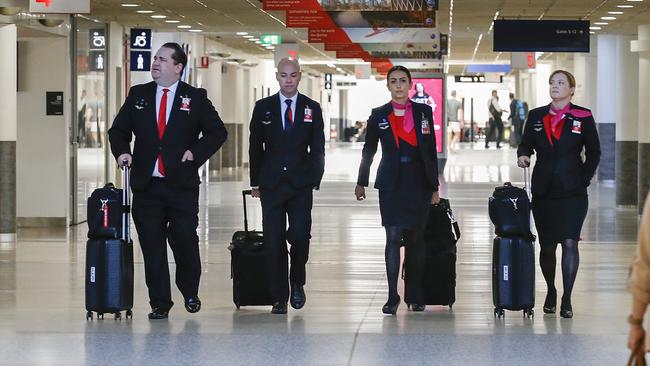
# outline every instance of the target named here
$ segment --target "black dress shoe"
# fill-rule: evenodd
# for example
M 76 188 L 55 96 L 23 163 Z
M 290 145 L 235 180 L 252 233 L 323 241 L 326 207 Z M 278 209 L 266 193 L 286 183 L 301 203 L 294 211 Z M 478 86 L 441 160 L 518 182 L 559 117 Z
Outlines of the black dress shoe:
M 571 318 L 573 317 L 572 306 L 570 302 L 571 301 L 565 301 L 564 297 L 563 297 L 561 306 L 560 315 L 563 318 Z
M 411 304 L 410 307 L 411 310 L 415 312 L 421 312 L 425 310 L 426 306 L 427 305 L 421 304 Z
M 395 315 L 399 306 L 401 298 L 398 295 L 396 299 L 390 299 L 386 302 L 382 308 L 382 313 L 387 314 Z
M 305 304 L 306 300 L 306 296 L 304 291 L 304 287 L 299 285 L 293 285 L 291 289 L 290 303 L 293 308 L 296 309 L 301 309 Z
M 556 311 L 556 300 L 557 302 L 556 296 L 557 296 L 555 291 L 549 291 L 546 296 L 546 297 L 543 308 L 543 312 L 547 314 L 554 314 Z
M 151 312 L 147 315 L 150 320 L 156 320 L 167 319 L 168 317 L 168 311 L 163 310 L 159 308 L 153 308 Z
M 271 312 L 273 314 L 286 314 L 287 312 L 287 305 L 286 301 L 280 301 L 274 303 Z
M 185 300 L 185 306 L 186 310 L 190 313 L 194 313 L 198 312 L 201 308 L 201 302 L 199 298 L 197 297 L 190 297 Z

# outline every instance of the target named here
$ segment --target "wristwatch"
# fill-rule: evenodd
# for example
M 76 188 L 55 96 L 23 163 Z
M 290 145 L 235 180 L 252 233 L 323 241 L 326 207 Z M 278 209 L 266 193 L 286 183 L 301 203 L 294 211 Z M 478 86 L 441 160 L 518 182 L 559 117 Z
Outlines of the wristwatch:
M 643 322 L 643 319 L 638 319 L 634 317 L 630 314 L 627 319 L 627 322 L 631 325 L 642 326 Z

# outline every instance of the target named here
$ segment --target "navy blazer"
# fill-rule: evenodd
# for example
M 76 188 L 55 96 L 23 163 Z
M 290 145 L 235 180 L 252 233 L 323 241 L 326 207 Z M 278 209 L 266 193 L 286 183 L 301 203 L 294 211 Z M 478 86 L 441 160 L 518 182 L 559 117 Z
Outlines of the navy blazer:
M 207 95 L 206 90 L 193 87 L 179 80 L 171 107 L 171 110 L 163 139 L 159 139 L 156 115 L 156 101 L 157 83 L 153 82 L 133 86 L 108 132 L 112 152 L 116 159 L 124 153 L 132 154 L 131 178 L 131 186 L 134 191 L 141 191 L 146 188 L 152 176 L 157 156 L 161 153 L 167 180 L 173 187 L 187 189 L 197 187 L 200 183 L 198 169 L 226 142 L 227 132 L 223 123 Z M 192 152 L 194 160 L 181 163 L 182 155 L 188 150 Z M 189 98 L 189 110 L 181 110 L 181 98 Z M 130 144 L 133 134 L 135 138 L 134 148 L 132 153 Z
M 517 151 L 518 156 L 531 156 L 536 152 L 537 158 L 532 177 L 531 190 L 534 195 L 543 195 L 547 193 L 553 176 L 559 177 L 565 193 L 586 193 L 586 189 L 594 175 L 600 160 L 601 153 L 598 133 L 593 116 L 583 117 L 582 118 L 567 114 L 562 133 L 559 140 L 550 145 L 544 124 L 544 118 L 549 112 L 550 104 L 545 106 L 533 109 L 529 113 L 520 145 Z M 590 111 L 585 108 L 571 104 L 571 109 Z M 584 146 L 585 160 L 583 161 L 581 155 Z
M 388 122 L 388 117 L 393 111 L 391 101 L 383 106 L 373 109 L 367 123 L 367 129 L 358 176 L 357 185 L 368 186 L 370 168 L 377 150 L 378 141 L 381 141 L 382 155 L 378 169 L 374 187 L 381 190 L 391 191 L 395 189 L 398 179 L 400 159 L 399 151 L 395 141 L 393 131 Z M 428 105 L 417 103 L 412 103 L 412 110 L 419 152 L 424 164 L 425 176 L 431 187 L 432 191 L 438 191 L 438 179 L 437 152 L 432 110 Z M 429 134 L 422 134 L 424 119 L 428 125 Z
M 286 174 L 289 181 L 295 188 L 303 188 L 307 187 L 318 188 L 324 173 L 325 159 L 325 147 L 324 124 L 320 104 L 304 95 L 298 94 L 293 128 L 290 135 L 285 132 L 283 127 L 279 92 L 271 96 L 257 101 L 250 122 L 250 142 L 249 146 L 250 168 L 250 186 L 270 190 L 275 189 L 280 181 L 282 174 Z M 307 109 L 311 110 L 312 120 L 305 120 L 305 113 Z

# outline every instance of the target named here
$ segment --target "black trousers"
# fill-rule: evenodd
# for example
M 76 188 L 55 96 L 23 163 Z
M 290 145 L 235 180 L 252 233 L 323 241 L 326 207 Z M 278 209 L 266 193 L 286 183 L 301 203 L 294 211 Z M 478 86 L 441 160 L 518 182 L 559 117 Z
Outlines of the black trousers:
M 311 212 L 313 200 L 313 192 L 311 187 L 301 188 L 292 187 L 286 178 L 282 178 L 277 188 L 270 190 L 261 189 L 261 200 L 263 215 L 263 226 L 264 242 L 268 249 L 268 267 L 271 296 L 274 302 L 280 301 L 285 302 L 289 299 L 289 285 L 287 279 L 293 284 L 303 286 L 306 282 L 306 273 L 305 266 L 308 260 L 311 225 Z M 288 270 L 288 253 L 291 260 L 290 270 Z M 285 229 L 288 217 L 289 229 Z M 287 250 L 287 241 L 290 245 L 290 251 Z
M 485 136 L 485 146 L 487 147 L 492 136 L 496 128 L 497 130 L 497 135 L 496 140 L 497 146 L 500 146 L 503 136 L 504 127 L 503 122 L 500 117 L 498 118 L 490 118 L 488 125 L 488 129 Z
M 133 217 L 140 243 L 144 259 L 145 271 L 145 278 L 148 289 L 151 307 L 168 310 L 174 305 L 171 298 L 170 279 L 168 264 L 167 247 L 167 241 L 172 249 L 176 265 L 176 284 L 185 299 L 197 296 L 201 271 L 201 265 L 198 244 L 198 236 L 196 231 L 198 224 L 198 187 L 190 190 L 181 190 L 170 187 L 165 178 L 153 178 L 146 190 L 134 193 L 133 202 Z

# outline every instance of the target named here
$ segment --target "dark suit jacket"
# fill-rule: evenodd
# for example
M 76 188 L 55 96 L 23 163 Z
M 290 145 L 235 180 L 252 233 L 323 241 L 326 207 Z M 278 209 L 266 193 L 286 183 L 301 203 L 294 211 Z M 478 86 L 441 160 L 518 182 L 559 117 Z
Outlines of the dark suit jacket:
M 375 181 L 375 188 L 390 191 L 395 189 L 398 177 L 400 158 L 398 147 L 395 142 L 394 134 L 389 124 L 387 125 L 388 117 L 393 110 L 391 102 L 373 109 L 367 123 L 367 130 L 358 177 L 357 184 L 363 186 L 368 186 L 370 167 L 377 149 L 378 141 L 381 141 L 382 151 L 382 156 Z M 433 122 L 432 109 L 427 105 L 413 102 L 413 110 L 414 125 L 420 153 L 425 169 L 425 175 L 433 191 L 438 191 L 438 175 L 436 142 Z M 422 134 L 422 121 L 425 117 L 428 123 L 429 134 Z
M 324 124 L 320 104 L 301 94 L 298 94 L 293 130 L 289 136 L 283 129 L 280 100 L 279 94 L 275 94 L 256 102 L 250 123 L 250 143 L 249 147 L 250 163 L 250 183 L 252 187 L 258 187 L 271 190 L 276 188 L 283 173 L 287 175 L 290 182 L 295 188 L 319 187 L 324 171 L 325 158 L 324 147 Z M 312 109 L 312 122 L 305 121 L 304 117 L 306 108 Z
M 543 195 L 547 193 L 551 182 L 554 176 L 560 179 L 564 190 L 568 193 L 582 191 L 586 192 L 586 188 L 594 175 L 600 160 L 601 152 L 597 130 L 593 116 L 579 118 L 569 114 L 567 114 L 560 140 L 551 145 L 548 139 L 544 123 L 544 117 L 549 113 L 550 105 L 530 110 L 527 120 L 521 142 L 517 152 L 518 156 L 532 156 L 533 152 L 538 154 L 532 177 L 531 191 L 535 195 Z M 571 109 L 589 111 L 588 109 L 572 104 Z M 585 158 L 584 163 L 581 156 L 584 146 Z M 581 132 L 577 133 L 577 126 Z M 573 133 L 572 129 L 576 129 Z
M 162 141 L 158 135 L 156 112 L 156 83 L 152 82 L 135 86 L 131 88 L 125 102 L 121 108 L 108 132 L 112 152 L 116 159 L 123 153 L 131 153 L 130 143 L 134 134 L 135 138 L 131 175 L 131 186 L 134 191 L 143 191 L 150 181 L 158 154 L 162 154 L 162 158 L 168 183 L 177 188 L 185 189 L 194 188 L 200 184 L 198 168 L 226 142 L 227 132 L 221 119 L 208 98 L 205 90 L 193 87 L 179 80 L 172 104 L 168 99 L 168 105 L 172 107 Z M 180 110 L 181 97 L 190 98 L 190 111 Z M 193 153 L 194 161 L 181 162 L 182 156 L 187 149 Z

